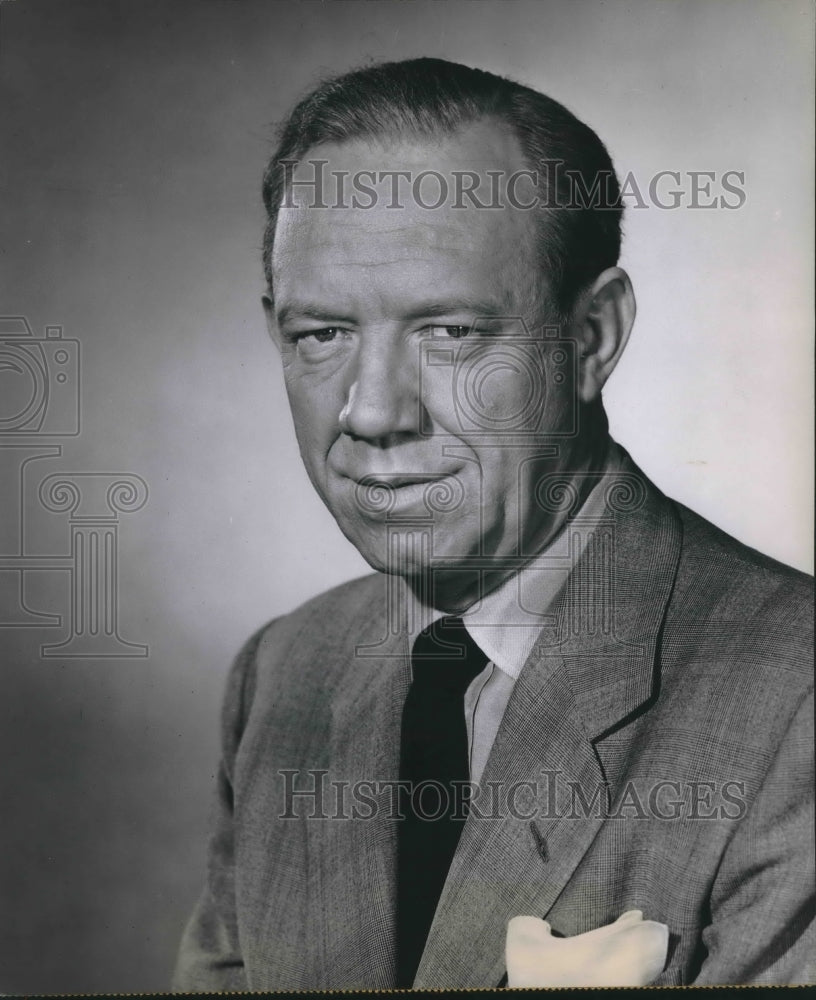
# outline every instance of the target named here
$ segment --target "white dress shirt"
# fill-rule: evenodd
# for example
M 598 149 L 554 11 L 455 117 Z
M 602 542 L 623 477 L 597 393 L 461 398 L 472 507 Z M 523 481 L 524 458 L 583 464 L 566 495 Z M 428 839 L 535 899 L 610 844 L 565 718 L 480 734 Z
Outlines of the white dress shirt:
M 569 533 L 569 521 L 546 549 L 516 574 L 461 615 L 468 632 L 489 659 L 487 666 L 471 683 L 463 697 L 468 738 L 471 782 L 479 782 L 516 682 L 547 619 L 549 610 L 567 580 L 572 567 L 585 548 L 588 536 L 584 533 Z M 609 477 L 619 468 L 620 454 L 616 446 L 611 444 L 604 469 L 604 478 L 599 480 L 580 509 L 582 520 L 601 516 L 604 508 L 605 489 Z M 411 617 L 411 646 L 421 630 L 446 615 L 432 608 L 420 607 Z

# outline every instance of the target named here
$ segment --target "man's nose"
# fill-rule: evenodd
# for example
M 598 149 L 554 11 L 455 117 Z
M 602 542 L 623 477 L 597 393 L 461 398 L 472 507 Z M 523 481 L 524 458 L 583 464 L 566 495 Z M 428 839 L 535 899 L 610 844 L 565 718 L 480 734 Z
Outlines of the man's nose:
M 352 436 L 387 445 L 390 438 L 419 432 L 420 412 L 417 359 L 406 345 L 373 338 L 369 341 L 361 340 L 340 419 L 341 429 Z

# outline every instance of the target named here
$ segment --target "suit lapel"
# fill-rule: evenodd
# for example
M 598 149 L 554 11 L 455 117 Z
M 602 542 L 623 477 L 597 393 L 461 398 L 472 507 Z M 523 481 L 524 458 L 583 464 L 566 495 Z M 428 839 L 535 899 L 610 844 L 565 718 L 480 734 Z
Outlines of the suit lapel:
M 482 779 L 480 795 L 467 822 L 442 895 L 415 982 L 415 988 L 496 985 L 504 973 L 504 942 L 507 920 L 520 913 L 546 917 L 602 826 L 610 762 L 605 760 L 602 739 L 647 709 L 657 695 L 659 680 L 655 667 L 658 638 L 676 572 L 681 542 L 679 520 L 670 505 L 627 458 L 623 468 L 608 489 L 605 515 L 589 527 L 576 518 L 569 530 L 590 530 L 591 538 L 556 605 L 558 625 L 543 631 L 516 684 Z M 583 808 L 573 789 L 579 789 L 590 808 Z
M 597 822 L 559 820 L 557 803 L 548 801 L 553 782 L 541 770 L 551 771 L 561 789 L 566 781 L 578 782 L 582 788 L 598 787 L 602 780 L 600 767 L 575 715 L 572 693 L 564 662 L 554 655 L 524 671 L 518 682 L 481 782 L 481 793 L 469 818 L 447 880 L 414 985 L 419 987 L 496 985 L 504 972 L 504 933 L 508 919 L 517 914 L 543 915 L 549 910 L 597 831 Z M 547 862 L 542 861 L 541 850 L 546 850 Z

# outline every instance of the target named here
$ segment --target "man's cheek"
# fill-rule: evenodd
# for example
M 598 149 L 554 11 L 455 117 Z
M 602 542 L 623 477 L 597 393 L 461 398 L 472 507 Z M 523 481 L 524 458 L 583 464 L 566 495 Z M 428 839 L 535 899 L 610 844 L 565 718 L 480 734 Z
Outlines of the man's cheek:
M 442 433 L 456 437 L 462 433 L 462 425 L 459 419 L 455 385 L 451 368 L 427 364 L 417 375 L 416 388 L 418 397 L 421 401 L 421 409 L 427 414 L 426 418 L 418 421 L 425 434 Z
M 349 360 L 348 353 L 338 350 L 321 358 L 310 358 L 301 353 L 296 347 L 291 347 L 281 355 L 284 381 L 290 399 L 295 395 L 313 396 L 324 396 L 326 392 L 342 392 L 344 374 Z
M 476 435 L 479 439 L 493 435 L 497 441 L 512 432 L 528 435 L 538 429 L 542 410 L 546 403 L 546 385 L 541 371 L 526 354 L 516 357 L 508 348 L 503 351 L 461 351 L 449 365 L 437 363 L 422 369 L 422 400 L 425 408 L 442 431 L 463 439 Z
M 332 439 L 329 431 L 323 423 L 316 419 L 314 413 L 310 413 L 307 406 L 302 412 L 298 412 L 293 405 L 292 410 L 297 441 L 301 458 L 310 480 L 324 502 L 328 502 L 326 494 L 328 473 L 327 466 L 327 456 Z
M 324 446 L 332 438 L 338 426 L 340 413 L 343 407 L 343 400 L 340 393 L 318 388 L 302 379 L 296 379 L 286 385 L 293 421 L 302 450 L 306 443 L 319 447 Z

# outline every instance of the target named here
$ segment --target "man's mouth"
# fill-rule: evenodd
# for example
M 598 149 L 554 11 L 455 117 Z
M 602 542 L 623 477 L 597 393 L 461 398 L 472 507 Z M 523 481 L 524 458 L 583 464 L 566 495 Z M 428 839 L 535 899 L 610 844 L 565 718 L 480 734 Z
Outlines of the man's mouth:
M 458 506 L 464 495 L 464 489 L 455 472 L 443 472 L 435 473 L 419 472 L 415 473 L 370 473 L 353 479 L 357 506 L 365 513 L 376 518 L 391 514 L 397 509 L 418 507 L 427 515 Z
M 358 486 L 365 488 L 376 487 L 383 487 L 391 489 L 398 489 L 409 486 L 434 483 L 446 478 L 450 473 L 431 474 L 427 473 L 391 473 L 387 474 L 377 473 L 371 473 L 354 480 Z

